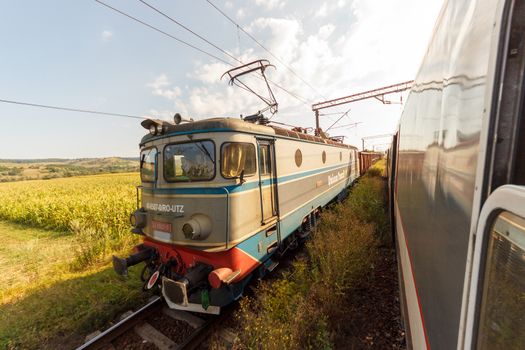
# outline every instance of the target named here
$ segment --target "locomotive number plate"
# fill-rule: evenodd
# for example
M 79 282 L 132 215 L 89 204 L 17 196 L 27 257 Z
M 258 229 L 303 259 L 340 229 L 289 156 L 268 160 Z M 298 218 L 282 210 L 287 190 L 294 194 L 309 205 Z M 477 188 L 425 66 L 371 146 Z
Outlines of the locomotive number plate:
M 170 233 L 172 232 L 172 224 L 170 223 L 161 222 L 153 220 L 152 221 L 152 226 L 153 230 L 165 232 Z

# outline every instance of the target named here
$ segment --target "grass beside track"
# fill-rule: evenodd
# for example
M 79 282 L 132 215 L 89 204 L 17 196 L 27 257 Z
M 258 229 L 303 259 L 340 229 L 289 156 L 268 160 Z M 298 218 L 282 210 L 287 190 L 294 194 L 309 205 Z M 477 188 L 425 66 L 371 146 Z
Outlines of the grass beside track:
M 95 266 L 83 271 L 71 271 L 69 263 L 73 258 L 75 241 L 73 236 L 34 228 L 28 228 L 15 224 L 0 222 L 0 310 L 0 349 L 72 348 L 84 339 L 79 335 L 104 325 L 118 313 L 135 306 L 144 301 L 145 296 L 141 291 L 141 284 L 138 275 L 140 267 L 130 269 L 130 276 L 126 279 L 117 276 L 109 264 Z
M 381 177 L 385 162 L 381 161 L 353 187 L 347 200 L 341 204 L 337 204 L 322 213 L 322 218 L 311 239 L 306 245 L 306 253 L 307 257 L 294 261 L 289 273 L 277 281 L 262 281 L 254 297 L 241 300 L 241 309 L 236 315 L 240 348 L 250 349 L 310 349 L 361 348 L 359 341 L 347 342 L 349 330 L 353 327 L 350 323 L 356 320 L 349 316 L 359 310 L 351 309 L 348 297 L 368 279 L 374 274 L 373 269 L 380 253 L 380 248 L 389 242 L 389 228 L 387 216 L 384 207 L 384 181 Z
M 145 297 L 139 277 L 140 267 L 132 268 L 128 279 L 120 278 L 115 274 L 108 261 L 110 255 L 130 248 L 139 238 L 129 232 L 129 214 L 135 209 L 136 198 L 135 187 L 139 182 L 138 173 L 87 176 L 59 179 L 0 183 L 0 349 L 61 348 L 73 348 L 81 339 L 78 333 L 85 333 L 104 325 L 118 313 L 142 303 Z

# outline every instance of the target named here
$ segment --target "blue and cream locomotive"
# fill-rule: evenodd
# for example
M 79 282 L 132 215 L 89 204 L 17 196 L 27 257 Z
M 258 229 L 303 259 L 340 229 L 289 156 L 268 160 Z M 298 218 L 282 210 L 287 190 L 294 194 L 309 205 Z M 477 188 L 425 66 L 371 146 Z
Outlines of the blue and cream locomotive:
M 260 123 L 261 118 L 248 121 L 239 119 L 219 118 L 181 123 L 180 115 L 176 115 L 175 123 L 147 119 L 142 124 L 149 132 L 140 143 L 141 181 L 139 207 L 132 215 L 133 232 L 144 236 L 143 243 L 136 247 L 136 253 L 125 259 L 114 257 L 114 267 L 120 274 L 125 274 L 129 266 L 145 261 L 144 281 L 146 290 L 158 284 L 167 303 L 172 308 L 218 314 L 221 308 L 240 297 L 246 284 L 254 274 L 263 274 L 276 266 L 274 255 L 294 245 L 309 232 L 320 209 L 344 192 L 359 174 L 359 162 L 357 149 L 337 141 L 307 134 L 301 129 L 289 130 Z

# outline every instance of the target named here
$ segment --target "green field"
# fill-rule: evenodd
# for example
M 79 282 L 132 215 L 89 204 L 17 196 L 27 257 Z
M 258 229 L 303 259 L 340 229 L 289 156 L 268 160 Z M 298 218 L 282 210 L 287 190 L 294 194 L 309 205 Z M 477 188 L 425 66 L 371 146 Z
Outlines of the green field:
M 77 244 L 76 264 L 79 269 L 96 262 L 122 246 L 129 246 L 134 238 L 129 232 L 129 215 L 136 207 L 136 187 L 139 183 L 139 176 L 135 173 L 131 174 L 117 174 L 67 178 L 50 180 L 41 180 L 6 183 L 0 184 L 0 219 L 33 227 L 55 230 L 69 234 L 74 233 Z
M 139 182 L 138 173 L 88 176 L 48 180 L 41 180 L 5 183 L 0 184 L 0 284 L 0 348 L 70 348 L 78 345 L 82 338 L 81 334 L 103 325 L 117 314 L 144 300 L 137 269 L 132 269 L 130 278 L 125 279 L 117 276 L 110 267 L 109 258 L 111 254 L 127 250 L 138 241 L 137 235 L 130 234 L 128 216 L 136 207 L 136 194 L 135 187 Z
M 139 165 L 138 159 L 126 158 L 110 157 L 108 158 L 94 158 L 72 159 L 33 159 L 35 160 L 0 159 L 0 182 L 5 182 L 40 179 L 49 179 L 97 174 L 112 173 L 134 172 L 138 171 Z

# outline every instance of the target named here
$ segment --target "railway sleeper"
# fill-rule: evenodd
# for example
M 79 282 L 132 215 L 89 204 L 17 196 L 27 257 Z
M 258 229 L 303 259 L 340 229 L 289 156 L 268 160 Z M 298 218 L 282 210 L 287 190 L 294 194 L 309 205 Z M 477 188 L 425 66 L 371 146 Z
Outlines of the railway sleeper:
M 177 348 L 177 343 L 176 343 L 165 335 L 159 331 L 147 322 L 134 326 L 134 331 L 143 339 L 153 344 L 161 350 L 171 350 Z

